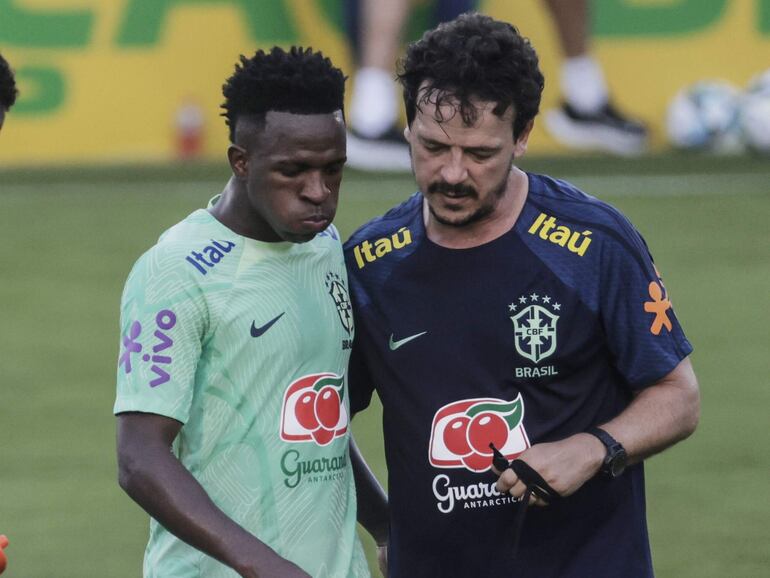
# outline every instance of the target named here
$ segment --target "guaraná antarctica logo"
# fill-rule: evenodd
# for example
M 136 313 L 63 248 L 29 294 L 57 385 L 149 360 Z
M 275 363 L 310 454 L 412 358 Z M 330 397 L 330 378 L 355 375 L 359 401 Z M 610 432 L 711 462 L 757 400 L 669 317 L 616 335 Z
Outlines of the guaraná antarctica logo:
M 474 472 L 483 472 L 489 470 L 492 464 L 491 442 L 510 461 L 528 448 L 530 444 L 523 424 L 524 404 L 520 393 L 513 401 L 490 398 L 468 399 L 447 404 L 437 411 L 433 420 L 429 451 L 430 464 L 438 468 L 465 468 Z
M 291 383 L 285 392 L 281 416 L 280 438 L 287 442 L 306 442 L 311 441 L 321 446 L 327 445 L 335 438 L 343 435 L 347 432 L 349 420 L 344 398 L 345 394 L 344 377 L 331 373 L 305 375 Z
M 152 339 L 148 337 L 140 342 L 142 335 L 143 327 L 139 321 L 133 321 L 129 327 L 127 334 L 123 336 L 124 349 L 119 359 L 118 367 L 123 366 L 126 375 L 131 374 L 134 368 L 132 354 L 140 354 L 144 351 L 138 361 L 149 364 L 149 369 L 156 376 L 147 383 L 153 388 L 170 381 L 170 369 L 173 359 L 167 350 L 173 346 L 174 342 L 167 332 L 174 328 L 177 322 L 176 314 L 167 308 L 158 312 L 155 318 L 155 329 L 153 333 L 152 353 L 144 348 L 149 345 L 148 340 Z M 165 355 L 160 353 L 166 351 Z

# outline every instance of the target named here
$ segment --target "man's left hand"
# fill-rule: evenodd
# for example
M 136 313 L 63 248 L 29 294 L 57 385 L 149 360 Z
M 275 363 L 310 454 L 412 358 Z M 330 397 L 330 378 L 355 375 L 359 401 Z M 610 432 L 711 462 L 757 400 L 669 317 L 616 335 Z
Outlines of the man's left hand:
M 381 573 L 384 578 L 388 576 L 387 568 L 388 548 L 387 542 L 383 544 L 377 544 L 377 552 L 378 566 Z

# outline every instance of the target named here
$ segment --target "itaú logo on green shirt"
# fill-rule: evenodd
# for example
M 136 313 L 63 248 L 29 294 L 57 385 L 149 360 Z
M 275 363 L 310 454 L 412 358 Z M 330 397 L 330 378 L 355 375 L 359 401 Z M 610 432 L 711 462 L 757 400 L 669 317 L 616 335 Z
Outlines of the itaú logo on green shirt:
M 236 246 L 234 242 L 228 241 L 219 241 L 212 239 L 210 244 L 206 246 L 200 251 L 192 251 L 185 259 L 203 275 L 207 274 L 208 270 L 212 269 Z
M 325 447 L 335 438 L 346 434 L 349 421 L 345 400 L 344 377 L 333 373 L 321 373 L 303 376 L 289 385 L 285 393 L 282 407 L 280 436 L 283 441 L 298 443 L 310 442 Z

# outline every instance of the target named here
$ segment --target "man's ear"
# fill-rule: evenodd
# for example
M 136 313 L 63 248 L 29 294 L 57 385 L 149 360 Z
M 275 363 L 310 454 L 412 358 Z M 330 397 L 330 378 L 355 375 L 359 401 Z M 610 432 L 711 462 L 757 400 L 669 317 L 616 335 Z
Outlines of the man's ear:
M 526 153 L 528 144 L 528 139 L 534 126 L 534 119 L 529 121 L 522 131 L 519 136 L 515 142 L 514 147 L 514 157 L 518 158 L 522 156 Z
M 411 134 L 410 127 L 407 125 L 404 129 L 404 137 L 407 142 L 411 145 Z
M 234 176 L 240 179 L 245 179 L 248 175 L 248 155 L 246 150 L 242 147 L 232 143 L 227 150 L 228 159 Z

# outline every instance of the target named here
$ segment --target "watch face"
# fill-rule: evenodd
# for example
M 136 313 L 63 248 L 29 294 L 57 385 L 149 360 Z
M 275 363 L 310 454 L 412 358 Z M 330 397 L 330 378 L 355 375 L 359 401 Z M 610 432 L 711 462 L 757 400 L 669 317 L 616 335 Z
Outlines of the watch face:
M 609 465 L 610 473 L 613 478 L 617 477 L 622 474 L 626 467 L 627 461 L 627 455 L 624 449 L 620 449 L 611 459 Z

